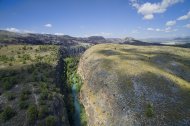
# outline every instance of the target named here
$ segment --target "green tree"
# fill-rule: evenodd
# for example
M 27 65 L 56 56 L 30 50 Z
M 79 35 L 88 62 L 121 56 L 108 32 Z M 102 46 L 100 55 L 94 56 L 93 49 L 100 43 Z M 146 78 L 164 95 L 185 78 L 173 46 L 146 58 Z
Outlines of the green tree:
M 56 124 L 56 117 L 51 115 L 47 117 L 46 117 L 45 121 L 46 119 L 46 126 L 55 126 Z
M 32 122 L 32 124 L 37 120 L 38 114 L 37 106 L 36 105 L 33 105 L 29 106 L 29 107 L 27 111 L 27 114 L 28 120 L 31 125 Z
M 16 112 L 9 106 L 7 106 L 0 115 L 0 117 L 1 121 L 5 122 L 15 116 Z

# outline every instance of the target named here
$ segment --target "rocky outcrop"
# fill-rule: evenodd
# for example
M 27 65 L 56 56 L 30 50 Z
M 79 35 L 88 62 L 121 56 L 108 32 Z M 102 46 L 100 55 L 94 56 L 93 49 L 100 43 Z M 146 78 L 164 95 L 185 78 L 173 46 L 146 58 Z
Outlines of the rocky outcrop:
M 83 85 L 80 94 L 80 98 L 85 108 L 88 118 L 88 125 L 93 126 L 116 126 L 151 125 L 190 125 L 190 93 L 189 95 L 190 87 L 190 83 L 187 75 L 190 75 L 190 65 L 188 64 L 190 57 L 189 58 L 190 50 L 179 48 L 159 46 L 134 46 L 128 45 L 106 44 L 101 44 L 92 47 L 86 51 L 79 61 L 78 73 L 83 80 Z M 176 65 L 172 65 L 175 60 Z

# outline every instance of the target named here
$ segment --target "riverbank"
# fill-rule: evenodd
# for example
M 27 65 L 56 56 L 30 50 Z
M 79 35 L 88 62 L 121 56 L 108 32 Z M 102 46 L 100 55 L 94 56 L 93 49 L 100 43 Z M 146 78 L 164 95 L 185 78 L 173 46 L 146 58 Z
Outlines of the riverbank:
M 68 108 L 69 110 L 70 124 L 74 126 L 86 126 L 87 124 L 86 114 L 83 106 L 80 101 L 79 97 L 79 93 L 82 85 L 82 81 L 80 77 L 78 76 L 77 71 L 78 64 L 79 60 L 80 57 L 76 56 L 71 56 L 73 57 L 69 57 L 65 58 L 65 60 L 67 67 L 67 81 L 69 92 L 69 102 L 68 100 L 70 107 Z

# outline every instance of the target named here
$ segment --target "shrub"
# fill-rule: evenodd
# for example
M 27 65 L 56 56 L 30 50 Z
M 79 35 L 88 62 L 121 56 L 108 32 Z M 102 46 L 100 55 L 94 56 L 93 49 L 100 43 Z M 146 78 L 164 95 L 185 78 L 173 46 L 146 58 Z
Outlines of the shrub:
M 83 105 L 81 103 L 80 105 L 81 111 L 80 112 L 81 126 L 87 126 L 87 116 Z
M 10 59 L 5 55 L 0 55 L 0 60 L 6 62 Z
M 11 61 L 15 61 L 15 59 L 12 55 L 9 59 Z
M 29 104 L 27 103 L 29 102 L 24 101 L 20 101 L 19 104 L 19 108 L 22 109 L 27 109 Z
M 28 99 L 28 95 L 21 93 L 20 98 L 21 101 L 24 101 Z
M 9 62 L 9 66 L 12 66 L 14 64 L 10 63 Z
M 16 112 L 9 106 L 7 107 L 6 107 L 0 115 L 0 119 L 4 122 L 5 122 L 15 116 Z
M 153 106 L 152 104 L 149 104 L 147 105 L 146 114 L 147 117 L 152 117 L 154 115 Z
M 27 50 L 27 47 L 25 46 L 21 49 L 26 50 Z
M 17 54 L 21 54 L 18 50 L 17 53 Z
M 24 54 L 23 57 L 24 60 L 30 60 L 31 58 L 32 57 L 28 54 Z
M 47 100 L 48 98 L 48 92 L 47 91 L 43 91 L 40 95 L 40 99 L 43 100 Z
M 48 115 L 49 111 L 48 107 L 46 105 L 42 105 L 39 110 L 39 111 L 38 115 L 40 119 L 44 118 Z
M 29 96 L 31 93 L 28 89 L 24 89 L 24 91 L 23 89 L 20 96 L 20 100 L 23 101 L 27 100 Z
M 44 100 L 39 99 L 39 104 L 42 105 L 46 105 L 46 101 Z
M 26 61 L 24 59 L 23 64 L 26 64 Z
M 3 89 L 8 90 L 12 88 L 13 86 L 13 84 L 11 82 L 7 81 L 5 81 L 2 86 L 3 86 Z
M 31 93 L 29 89 L 25 89 L 21 91 L 23 92 L 22 93 L 29 95 L 31 94 Z
M 47 117 L 46 117 L 45 121 L 46 119 L 46 126 L 55 126 L 56 124 L 56 117 L 51 115 Z
M 30 123 L 34 123 L 38 116 L 38 112 L 37 107 L 36 105 L 33 105 L 29 106 L 29 107 L 27 111 L 28 122 Z
M 15 99 L 16 98 L 14 93 L 7 93 L 6 95 L 8 100 L 10 101 Z

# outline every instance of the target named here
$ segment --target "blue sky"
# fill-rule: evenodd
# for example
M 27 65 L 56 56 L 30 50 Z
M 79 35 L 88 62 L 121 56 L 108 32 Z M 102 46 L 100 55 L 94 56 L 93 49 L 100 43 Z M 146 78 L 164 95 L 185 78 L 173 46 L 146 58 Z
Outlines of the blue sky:
M 169 37 L 190 36 L 190 0 L 0 0 L 0 29 L 5 29 L 10 31 L 19 32 L 25 32 L 46 33 L 57 34 L 59 35 L 64 34 L 74 36 L 79 36 L 83 37 L 95 35 L 100 35 L 106 37 L 120 37 L 122 38 L 127 36 L 129 37 L 142 38 Z

